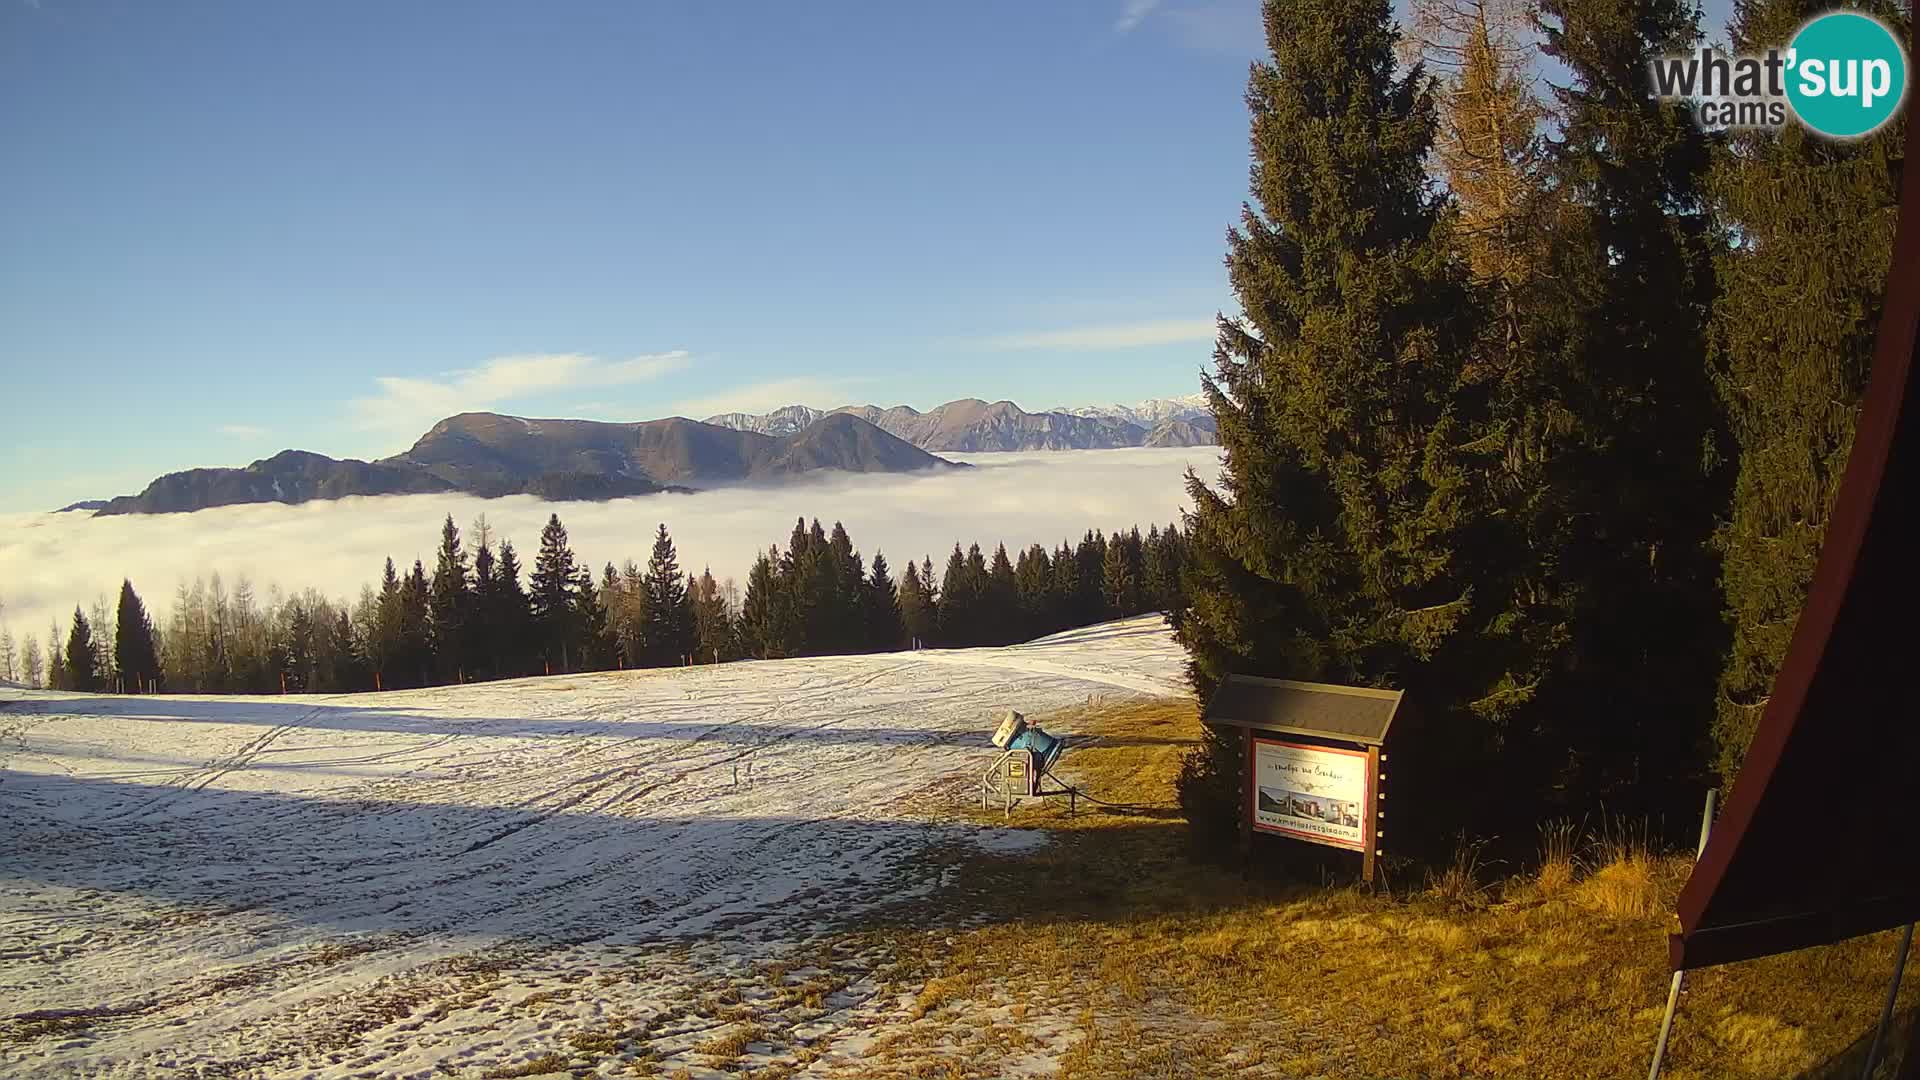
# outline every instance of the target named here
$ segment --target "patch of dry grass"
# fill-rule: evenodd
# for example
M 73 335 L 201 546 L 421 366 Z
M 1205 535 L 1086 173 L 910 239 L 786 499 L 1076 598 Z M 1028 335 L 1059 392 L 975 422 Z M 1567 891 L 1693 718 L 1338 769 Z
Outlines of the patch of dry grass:
M 558 1072 L 568 1071 L 571 1063 L 569 1058 L 557 1053 L 550 1053 L 520 1064 L 493 1069 L 483 1074 L 490 1080 L 494 1078 L 513 1078 L 535 1076 Z
M 1362 1079 L 1383 1076 L 1567 1079 L 1644 1074 L 1666 998 L 1668 913 L 1691 859 L 1654 852 L 1639 833 L 1615 825 L 1593 843 L 1572 825 L 1543 833 L 1541 869 L 1494 879 L 1471 846 L 1424 891 L 1397 897 L 1353 888 L 1252 883 L 1221 867 L 1187 861 L 1183 827 L 1172 814 L 1085 812 L 1069 818 L 1063 799 L 1016 807 L 1013 823 L 1055 829 L 1054 843 L 1031 856 L 964 855 L 957 886 L 938 899 L 955 914 L 986 915 L 985 926 L 936 935 L 906 929 L 892 936 L 893 980 L 917 992 L 916 1016 L 979 1015 L 1014 986 L 1051 1010 L 1083 1009 L 1071 1050 L 1059 1061 L 1061 1077 L 1264 1075 Z M 1889 934 L 1691 974 L 1665 1072 L 1675 1078 L 1825 1076 L 1875 1021 L 1895 945 Z M 1192 704 L 1161 701 L 1040 719 L 1051 730 L 1076 733 L 1062 772 L 1105 799 L 1170 805 L 1182 740 L 1198 734 Z M 999 810 L 980 815 L 977 800 L 962 815 L 1000 825 Z M 1920 1001 L 1920 980 L 1909 980 L 1906 1008 Z M 924 904 L 912 914 L 914 926 L 928 926 Z

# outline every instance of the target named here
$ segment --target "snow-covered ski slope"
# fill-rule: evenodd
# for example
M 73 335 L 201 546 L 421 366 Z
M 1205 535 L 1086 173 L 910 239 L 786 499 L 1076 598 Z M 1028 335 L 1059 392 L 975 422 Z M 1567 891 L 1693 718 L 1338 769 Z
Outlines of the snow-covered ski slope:
M 148 1076 L 216 1070 L 264 1076 L 467 1075 L 527 1057 L 555 1022 L 515 1003 L 539 989 L 575 1002 L 560 1022 L 675 1015 L 669 1004 L 714 970 L 801 941 L 868 906 L 933 886 L 902 867 L 930 845 L 962 839 L 1003 846 L 1039 835 L 932 823 L 930 799 L 953 800 L 953 777 L 982 767 L 997 708 L 1042 712 L 1102 697 L 1183 693 L 1180 653 L 1157 616 L 1074 631 L 1018 647 L 739 663 L 709 667 L 540 678 L 430 690 L 339 696 L 118 698 L 0 690 L 0 1075 Z M 821 1008 L 857 1008 L 858 986 Z

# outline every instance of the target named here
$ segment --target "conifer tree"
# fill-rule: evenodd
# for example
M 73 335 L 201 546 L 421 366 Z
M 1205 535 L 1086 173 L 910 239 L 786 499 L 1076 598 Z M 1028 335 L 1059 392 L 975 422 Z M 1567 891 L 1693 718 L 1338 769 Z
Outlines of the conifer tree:
M 1029 640 L 1042 636 L 1058 628 L 1052 625 L 1052 566 L 1045 547 L 1036 543 L 1021 552 L 1014 569 L 1016 599 L 1023 640 Z
M 679 569 L 676 550 L 665 526 L 662 522 L 658 528 L 646 572 L 647 623 L 645 636 L 650 665 L 655 666 L 678 666 L 694 652 L 694 620 L 685 579 Z
M 999 544 L 984 574 L 985 583 L 982 600 L 982 622 L 989 630 L 988 643 L 1005 644 L 1020 640 L 1021 627 L 1016 576 L 1004 544 Z
M 945 569 L 940 593 L 942 600 L 939 610 L 940 644 L 950 647 L 963 647 L 977 644 L 976 633 L 978 614 L 977 590 L 969 575 L 967 558 L 957 541 Z
M 122 692 L 138 694 L 145 692 L 149 686 L 157 684 L 161 677 L 161 666 L 151 620 L 142 602 L 128 580 L 124 580 L 118 602 L 114 648 L 115 662 L 123 683 Z
M 64 688 L 79 692 L 94 692 L 100 689 L 96 648 L 90 624 L 81 609 L 76 606 L 65 650 Z
M 473 578 L 469 600 L 469 622 L 466 628 L 465 640 L 467 661 L 472 666 L 472 676 L 477 679 L 494 678 L 499 674 L 498 631 L 494 609 L 494 598 L 497 594 L 496 573 L 497 564 L 490 538 L 482 527 L 480 540 L 473 555 Z M 475 525 L 484 527 L 485 520 L 483 515 Z
M 902 627 L 909 644 L 917 640 L 923 645 L 931 644 L 937 629 L 935 612 L 926 592 L 921 571 L 910 558 L 904 569 L 897 594 Z
M 592 671 L 609 669 L 615 666 L 615 646 L 609 630 L 609 614 L 601 599 L 601 591 L 597 588 L 590 568 L 583 564 L 578 567 L 573 592 L 575 620 L 579 635 L 580 670 Z M 607 576 L 611 578 L 611 564 L 607 564 Z
M 873 651 L 891 651 L 901 647 L 905 633 L 899 598 L 884 555 L 876 551 L 872 564 L 870 576 L 866 579 L 862 593 L 865 618 L 864 648 Z
M 1108 615 L 1122 617 L 1138 613 L 1140 606 L 1140 586 L 1139 577 L 1134 561 L 1129 555 L 1129 548 L 1121 534 L 1116 534 L 1107 546 L 1102 569 L 1102 596 Z
M 529 595 L 532 620 L 537 633 L 539 649 L 549 670 L 568 673 L 578 658 L 578 608 L 574 594 L 578 568 L 564 526 L 554 513 L 542 531 L 540 547 L 531 577 Z
M 1176 633 L 1189 652 L 1192 680 L 1203 695 L 1235 672 L 1406 689 L 1462 747 L 1480 743 L 1466 715 L 1490 685 L 1468 642 L 1477 625 L 1473 583 L 1456 563 L 1476 524 L 1466 449 L 1489 432 L 1472 396 L 1463 392 L 1464 345 L 1473 330 L 1465 276 L 1446 232 L 1445 204 L 1424 175 L 1437 124 L 1430 80 L 1419 65 L 1403 72 L 1395 63 L 1396 34 L 1388 0 L 1271 0 L 1263 7 L 1270 59 L 1255 65 L 1250 78 L 1254 201 L 1229 237 L 1228 268 L 1243 314 L 1221 320 L 1213 374 L 1203 381 L 1226 454 L 1219 491 L 1190 473 L 1189 557 Z M 1178 786 L 1187 814 L 1201 832 L 1230 828 L 1238 809 L 1239 742 L 1217 731 L 1189 761 Z
M 509 676 L 525 674 L 533 669 L 532 658 L 537 642 L 537 633 L 532 619 L 530 599 L 521 583 L 521 567 L 511 540 L 503 540 L 495 580 L 494 598 L 488 606 L 491 624 L 489 635 L 495 646 L 495 663 L 498 670 Z
M 739 625 L 740 644 L 743 652 L 749 657 L 767 659 L 783 656 L 783 636 L 780 624 L 778 593 L 780 589 L 776 571 L 779 555 L 776 548 L 757 557 L 749 575 Z
M 1557 768 L 1560 790 L 1625 808 L 1629 798 L 1656 809 L 1665 789 L 1689 801 L 1697 788 L 1726 640 L 1712 534 L 1729 496 L 1723 426 L 1705 359 L 1705 324 L 1716 293 L 1713 253 L 1718 241 L 1703 190 L 1710 146 L 1684 105 L 1651 97 L 1651 59 L 1689 50 L 1699 42 L 1698 10 L 1689 0 L 1541 0 L 1544 50 L 1572 74 L 1568 85 L 1555 88 L 1561 121 L 1547 161 L 1558 200 L 1545 279 L 1551 284 L 1536 301 L 1555 363 L 1546 391 L 1565 402 L 1566 431 L 1542 430 L 1546 525 L 1529 530 L 1527 548 L 1551 555 L 1540 582 L 1545 605 L 1558 614 L 1563 647 L 1554 650 L 1535 698 L 1538 761 L 1521 766 L 1530 775 Z
M 462 546 L 458 530 L 449 513 L 444 520 L 430 592 L 430 627 L 433 651 L 436 657 L 439 678 L 443 683 L 464 680 L 466 669 L 472 665 L 470 631 L 472 602 L 468 579 L 467 558 Z
M 374 627 L 368 637 L 368 658 L 382 688 L 390 688 L 402 662 L 403 642 L 401 629 L 402 587 L 392 557 L 385 560 L 380 590 L 377 596 Z
M 709 663 L 717 663 L 736 658 L 736 645 L 732 614 L 728 609 L 728 601 L 721 587 L 713 577 L 709 568 L 705 568 L 697 581 L 694 599 L 695 633 L 699 661 Z
M 1708 187 L 1721 220 L 1737 237 L 1718 261 L 1721 294 L 1712 314 L 1710 345 L 1720 393 L 1739 452 L 1730 516 L 1720 533 L 1726 606 L 1733 632 L 1731 654 L 1720 680 L 1715 746 L 1722 782 L 1733 782 L 1805 600 L 1835 493 L 1851 451 L 1885 289 L 1898 204 L 1907 110 L 1901 110 L 1884 128 L 1860 140 L 1821 139 L 1792 123 L 1777 132 L 1735 132 L 1712 166 Z M 1789 40 L 1803 22 L 1832 5 L 1804 0 L 1735 0 L 1730 30 L 1735 53 L 1745 55 Z M 1870 0 L 1851 5 L 1894 26 L 1898 38 L 1913 40 L 1905 5 Z
M 399 611 L 400 646 L 404 676 L 411 686 L 431 686 L 434 660 L 431 624 L 431 589 L 422 561 L 417 558 L 401 589 Z

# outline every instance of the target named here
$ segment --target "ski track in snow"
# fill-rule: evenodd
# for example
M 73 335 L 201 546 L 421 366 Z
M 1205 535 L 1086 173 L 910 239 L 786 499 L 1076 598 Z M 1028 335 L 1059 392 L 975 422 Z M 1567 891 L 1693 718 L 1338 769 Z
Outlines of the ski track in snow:
M 691 1044 L 720 1021 L 687 1016 L 686 1000 L 717 975 L 790 954 L 874 906 L 938 884 L 906 879 L 902 864 L 930 846 L 966 837 L 990 849 L 1017 849 L 1026 837 L 927 820 L 937 786 L 982 764 L 999 708 L 1041 712 L 1104 696 L 1184 694 L 1180 653 L 1157 615 L 1086 628 L 1015 647 L 738 663 L 713 667 L 548 677 L 450 688 L 336 696 L 116 698 L 0 689 L 0 1074 L 11 1076 L 242 1075 L 304 1077 L 468 1075 L 552 1049 L 558 1030 L 636 1019 Z M 814 1029 L 825 1035 L 862 1006 L 860 982 L 826 1000 Z

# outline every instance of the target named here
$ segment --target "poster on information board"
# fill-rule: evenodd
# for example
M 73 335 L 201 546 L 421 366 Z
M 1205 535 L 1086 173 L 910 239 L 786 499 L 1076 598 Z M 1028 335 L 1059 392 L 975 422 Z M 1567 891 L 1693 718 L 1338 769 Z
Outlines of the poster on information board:
M 1352 850 L 1366 851 L 1366 814 L 1372 798 L 1367 752 L 1266 739 L 1256 735 L 1252 740 L 1254 770 L 1250 814 L 1253 829 Z

